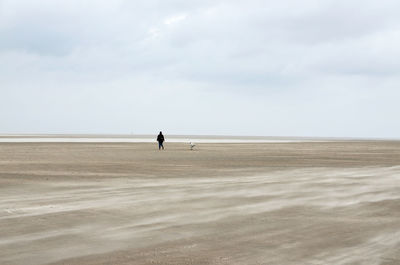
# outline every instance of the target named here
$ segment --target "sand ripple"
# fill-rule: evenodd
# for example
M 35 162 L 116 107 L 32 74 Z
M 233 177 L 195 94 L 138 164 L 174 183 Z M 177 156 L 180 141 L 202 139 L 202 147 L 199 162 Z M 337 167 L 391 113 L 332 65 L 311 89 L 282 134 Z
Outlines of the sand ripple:
M 145 253 L 156 246 L 160 249 L 174 247 L 195 256 L 207 254 L 206 262 L 219 264 L 215 258 L 220 257 L 228 264 L 400 264 L 400 257 L 396 250 L 400 249 L 400 167 L 373 167 L 347 169 L 313 168 L 277 171 L 263 175 L 235 177 L 143 178 L 104 179 L 96 181 L 69 182 L 65 181 L 8 187 L 3 187 L 0 196 L 0 223 L 1 227 L 0 250 L 0 264 L 41 264 L 90 255 L 99 255 L 113 251 L 129 251 L 133 253 Z

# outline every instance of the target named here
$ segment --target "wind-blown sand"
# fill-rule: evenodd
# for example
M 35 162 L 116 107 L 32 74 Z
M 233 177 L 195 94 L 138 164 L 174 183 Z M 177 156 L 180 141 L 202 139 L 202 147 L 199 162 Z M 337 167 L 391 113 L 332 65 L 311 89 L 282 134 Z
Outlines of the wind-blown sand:
M 275 264 L 400 264 L 400 141 L 335 141 L 331 142 L 278 143 L 199 144 L 194 152 L 185 143 L 166 143 L 166 151 L 158 151 L 156 144 L 146 143 L 0 143 L 0 265 L 19 264 Z

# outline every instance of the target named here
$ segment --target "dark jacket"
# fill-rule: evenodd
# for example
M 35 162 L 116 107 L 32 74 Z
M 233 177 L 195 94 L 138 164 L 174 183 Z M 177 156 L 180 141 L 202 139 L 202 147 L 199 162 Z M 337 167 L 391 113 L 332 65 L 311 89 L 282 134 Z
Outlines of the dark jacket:
M 164 143 L 164 136 L 161 134 L 160 133 L 157 137 L 157 141 L 162 143 L 163 141 Z

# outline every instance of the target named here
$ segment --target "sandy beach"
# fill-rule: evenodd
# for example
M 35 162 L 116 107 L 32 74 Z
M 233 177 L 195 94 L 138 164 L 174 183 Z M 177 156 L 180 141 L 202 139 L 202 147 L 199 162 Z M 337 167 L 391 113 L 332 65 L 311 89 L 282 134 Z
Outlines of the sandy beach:
M 155 143 L 0 143 L 0 265 L 89 264 L 346 264 L 400 264 L 400 141 L 330 141 L 324 142 L 237 143 L 200 143 L 192 152 L 186 143 L 165 143 L 166 150 L 159 151 Z

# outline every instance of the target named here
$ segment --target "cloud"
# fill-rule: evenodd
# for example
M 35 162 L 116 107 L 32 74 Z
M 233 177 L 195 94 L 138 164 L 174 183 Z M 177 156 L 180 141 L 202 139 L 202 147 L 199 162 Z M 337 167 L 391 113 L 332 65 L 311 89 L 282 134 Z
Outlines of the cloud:
M 399 81 L 400 6 L 397 0 L 372 1 L 294 0 L 274 1 L 255 0 L 245 1 L 186 1 L 176 0 L 122 1 L 99 1 L 1 0 L 0 5 L 0 59 L 1 119 L 4 132 L 67 132 L 149 133 L 162 127 L 173 133 L 241 134 L 264 135 L 377 136 L 394 137 L 400 135 L 400 127 L 393 122 L 399 109 L 393 99 L 400 95 L 396 88 Z M 39 116 L 43 122 L 34 123 Z M 196 123 L 188 123 L 195 116 Z
M 183 14 L 184 15 L 178 15 L 170 17 L 164 20 L 164 24 L 166 25 L 170 25 L 182 22 L 184 20 L 187 18 L 187 15 Z

